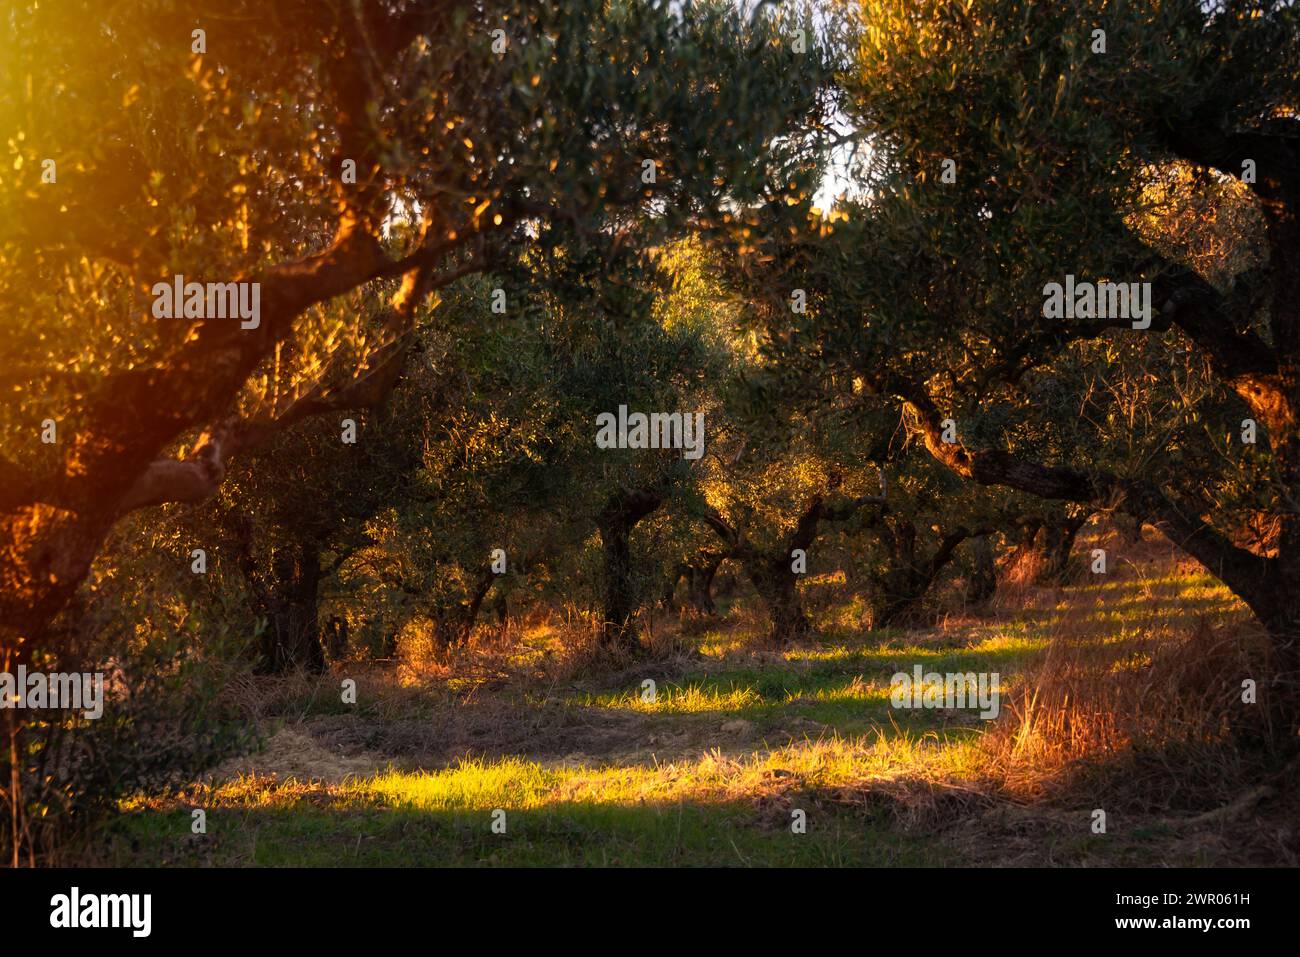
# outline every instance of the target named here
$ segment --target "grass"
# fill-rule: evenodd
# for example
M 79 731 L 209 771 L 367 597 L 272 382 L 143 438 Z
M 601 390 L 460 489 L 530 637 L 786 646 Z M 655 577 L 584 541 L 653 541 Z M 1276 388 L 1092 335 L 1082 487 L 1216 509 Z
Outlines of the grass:
M 187 802 L 154 799 L 131 802 L 118 843 L 163 850 L 166 864 L 289 865 L 620 864 L 734 864 L 843 865 L 940 863 L 930 842 L 896 832 L 883 812 L 865 815 L 845 798 L 867 773 L 888 776 L 915 759 L 914 752 L 935 749 L 934 740 L 875 743 L 835 739 L 790 746 L 735 759 L 713 751 L 696 760 L 653 766 L 548 766 L 515 758 L 463 761 L 450 768 L 428 772 L 387 771 L 329 786 L 248 775 L 191 797 L 208 806 L 206 836 L 189 837 L 191 814 Z M 803 810 L 806 832 L 794 833 L 794 811 Z M 494 812 L 504 811 L 505 833 L 493 832 Z M 950 750 L 944 761 L 955 771 L 960 750 Z
M 910 633 L 854 631 L 844 601 L 821 608 L 819 640 L 785 651 L 755 649 L 748 637 L 762 626 L 739 615 L 724 616 L 720 628 L 673 638 L 673 650 L 618 671 L 584 666 L 537 674 L 538 647 L 518 652 L 533 671 L 492 687 L 466 682 L 463 666 L 439 682 L 368 672 L 360 706 L 349 713 L 335 703 L 338 675 L 263 708 L 281 762 L 274 747 L 245 766 L 171 794 L 137 795 L 98 843 L 97 862 L 113 864 L 326 865 L 939 865 L 991 861 L 1042 863 L 1201 863 L 1223 859 L 1213 840 L 1190 841 L 1162 818 L 1126 815 L 1122 792 L 1092 776 L 1085 792 L 1064 785 L 1082 765 L 1127 767 L 1137 726 L 1180 718 L 1145 707 L 1140 720 L 1102 722 L 1094 734 L 1080 736 L 1080 692 L 1111 687 L 1079 676 L 1118 669 L 1147 681 L 1160 672 L 1161 641 L 1187 627 L 1230 627 L 1242 614 L 1228 594 L 1208 576 L 1156 562 L 1123 578 L 1037 594 L 1034 600 L 989 618 L 950 618 L 945 627 Z M 999 672 L 1005 701 L 1001 720 L 982 722 L 970 711 L 894 709 L 889 702 L 889 677 L 918 663 L 928 672 Z M 1089 833 L 1087 810 L 1109 792 L 1118 812 L 1116 833 L 1100 841 Z M 191 808 L 207 811 L 207 834 L 190 834 Z M 509 651 L 493 646 L 494 663 L 484 674 L 509 669 Z M 1105 780 L 1150 781 L 1125 769 Z M 644 679 L 657 682 L 654 701 L 642 700 Z M 1063 658 L 1062 648 L 1081 648 L 1092 658 Z M 505 833 L 493 831 L 494 812 L 504 812 Z M 422 733 L 425 750 L 402 743 Z M 791 830 L 801 810 L 807 831 Z M 1105 707 L 1129 707 L 1112 696 Z M 356 739 L 381 745 L 358 750 Z
M 210 846 L 191 845 L 189 852 L 171 852 L 164 860 L 169 865 L 217 864 L 240 866 L 625 866 L 742 865 L 748 866 L 917 865 L 936 863 L 924 842 L 899 839 L 883 826 L 872 828 L 847 815 L 833 816 L 803 836 L 754 825 L 748 804 L 633 808 L 599 803 L 510 811 L 506 834 L 493 834 L 484 815 L 404 810 L 386 812 L 325 810 L 311 806 L 212 817 L 212 826 L 238 835 L 234 843 L 214 839 Z M 155 821 L 135 831 L 136 839 L 168 847 L 175 828 L 186 826 L 187 818 L 177 816 Z

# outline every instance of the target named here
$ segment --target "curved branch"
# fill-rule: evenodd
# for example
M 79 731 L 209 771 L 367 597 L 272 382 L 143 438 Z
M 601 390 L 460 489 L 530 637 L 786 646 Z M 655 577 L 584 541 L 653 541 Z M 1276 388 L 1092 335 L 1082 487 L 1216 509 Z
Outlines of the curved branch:
M 891 375 L 886 390 L 901 400 L 914 416 L 926 449 L 935 459 L 959 475 L 985 485 L 1005 486 L 1041 497 L 1117 508 L 1157 528 L 1221 579 L 1259 614 L 1272 601 L 1271 560 L 1234 545 L 1228 538 L 1195 515 L 1190 515 L 1153 483 L 1142 479 L 1126 478 L 1103 471 L 1044 465 L 998 449 L 967 449 L 964 445 L 943 442 L 942 415 L 925 389 L 918 384 Z

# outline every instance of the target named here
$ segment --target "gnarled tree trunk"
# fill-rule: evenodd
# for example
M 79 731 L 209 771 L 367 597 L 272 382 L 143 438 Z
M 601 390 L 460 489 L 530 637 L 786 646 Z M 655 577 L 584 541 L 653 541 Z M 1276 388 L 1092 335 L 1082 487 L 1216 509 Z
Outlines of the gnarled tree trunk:
M 965 595 L 967 603 L 973 606 L 979 606 L 991 600 L 996 593 L 997 583 L 997 574 L 992 545 L 987 534 L 974 536 L 971 540 L 970 552 L 971 569 Z
M 816 540 L 821 521 L 844 521 L 868 505 L 884 505 L 884 496 L 839 497 L 828 501 L 824 494 L 818 493 L 813 496 L 782 543 L 772 548 L 760 548 L 752 542 L 742 528 L 734 526 L 714 509 L 706 507 L 701 516 L 727 546 L 726 556 L 739 562 L 757 590 L 768 612 L 771 628 L 768 639 L 780 647 L 805 638 L 811 633 L 811 626 L 803 610 L 798 587 L 798 575 L 793 568 L 795 549 L 807 551 Z M 838 486 L 833 475 L 827 487 Z
M 279 674 L 300 668 L 315 672 L 324 671 L 325 661 L 318 618 L 321 571 L 319 553 L 313 543 L 300 544 L 278 549 L 271 559 L 269 577 L 262 589 L 261 611 L 267 624 L 261 636 L 259 671 Z
M 638 606 L 638 598 L 632 578 L 630 536 L 637 523 L 657 509 L 663 503 L 663 492 L 659 490 L 620 490 L 612 496 L 596 520 L 601 536 L 603 562 L 602 575 L 603 618 L 600 634 L 600 644 L 608 649 L 634 650 L 638 644 L 632 629 L 632 621 Z
M 469 636 L 473 629 L 485 599 L 495 582 L 496 576 L 489 567 L 484 567 L 478 574 L 468 600 L 446 610 L 437 616 L 434 634 L 435 642 L 443 649 L 464 642 Z
M 952 560 L 959 545 L 973 535 L 985 535 L 990 529 L 979 529 L 973 532 L 964 527 L 959 527 L 944 535 L 932 554 L 928 558 L 917 555 L 916 527 L 910 520 L 886 515 L 877 523 L 894 560 L 885 573 L 876 577 L 873 601 L 873 627 L 890 627 L 915 623 L 921 615 L 923 602 L 940 573 Z
M 714 579 L 724 557 L 721 552 L 703 552 L 682 565 L 687 585 L 687 602 L 685 610 L 695 617 L 704 618 L 716 617 L 717 611 L 712 592 Z
M 1071 555 L 1076 537 L 1088 518 L 1086 514 L 1082 516 L 1068 517 L 1058 521 L 1049 521 L 1044 525 L 1043 542 L 1044 562 L 1039 573 L 1039 581 L 1055 585 L 1064 585 L 1069 577 Z
M 1041 519 L 1031 518 L 1017 523 L 1013 529 L 1007 532 L 1007 542 L 1012 548 L 1004 558 L 998 573 L 1000 578 L 1022 580 L 1021 566 L 1028 561 L 1035 549 L 1039 534 L 1043 526 Z
M 331 616 L 328 629 L 328 652 L 331 659 L 338 660 L 346 654 L 349 640 L 349 627 L 347 619 L 337 616 Z
M 811 631 L 811 625 L 804 611 L 798 587 L 798 575 L 791 569 L 792 559 L 788 553 L 754 553 L 740 558 L 768 613 L 770 624 L 769 641 L 776 646 L 784 646 L 806 639 Z

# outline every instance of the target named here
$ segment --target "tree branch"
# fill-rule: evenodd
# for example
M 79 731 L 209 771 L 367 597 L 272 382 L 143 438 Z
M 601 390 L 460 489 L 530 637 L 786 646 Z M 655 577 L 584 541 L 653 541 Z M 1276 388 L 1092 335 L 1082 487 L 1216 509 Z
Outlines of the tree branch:
M 924 387 L 896 376 L 877 377 L 875 384 L 902 401 L 915 418 L 915 427 L 931 456 L 957 474 L 982 484 L 1009 487 L 1041 497 L 1117 508 L 1156 527 L 1223 581 L 1258 612 L 1271 601 L 1270 560 L 1237 546 L 1198 516 L 1188 514 L 1159 488 L 1146 480 L 1120 477 L 1108 472 L 1042 465 L 997 449 L 968 450 L 964 445 L 943 442 L 942 416 Z

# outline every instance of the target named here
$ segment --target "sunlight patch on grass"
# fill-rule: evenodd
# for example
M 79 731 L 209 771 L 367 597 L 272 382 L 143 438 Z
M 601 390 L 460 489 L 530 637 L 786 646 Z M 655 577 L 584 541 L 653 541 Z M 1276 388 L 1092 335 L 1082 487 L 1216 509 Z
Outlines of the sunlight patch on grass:
M 839 687 L 819 688 L 808 694 L 791 696 L 791 700 L 810 700 L 818 702 L 856 702 L 878 706 L 889 703 L 889 687 L 888 682 L 864 681 L 862 675 L 857 675 L 847 684 Z
M 654 766 L 547 766 L 513 757 L 491 761 L 467 760 L 442 771 L 422 772 L 389 771 L 365 780 L 351 781 L 330 790 L 336 806 L 355 807 L 379 806 L 427 811 L 489 811 L 496 808 L 535 809 L 565 805 L 644 805 L 690 801 L 697 804 L 727 803 L 739 799 L 753 800 L 757 795 L 811 787 L 862 786 L 874 780 L 895 778 L 901 775 L 931 777 L 970 772 L 980 761 L 973 738 L 954 742 L 928 734 L 802 741 L 782 748 L 735 758 L 715 749 L 695 759 Z M 257 791 L 261 800 L 274 800 L 274 790 Z M 254 794 L 246 788 L 241 793 L 243 804 Z
M 561 774 L 546 769 L 534 762 L 509 757 L 495 761 L 469 760 L 445 771 L 426 773 L 386 772 L 368 780 L 348 783 L 339 792 L 344 801 L 374 801 L 391 806 L 404 806 L 430 810 L 507 807 L 528 808 L 542 805 L 561 779 Z
M 981 757 L 976 734 L 951 738 L 937 733 L 900 731 L 847 738 L 836 736 L 793 742 L 783 747 L 733 756 L 713 748 L 696 758 L 655 765 L 546 764 L 513 756 L 496 759 L 465 759 L 446 769 L 414 772 L 394 769 L 334 784 L 252 775 L 239 776 L 208 791 L 203 802 L 209 809 L 282 810 L 313 807 L 324 810 L 360 810 L 384 808 L 438 812 L 540 809 L 572 804 L 638 806 L 679 802 L 708 804 L 750 801 L 761 795 L 817 787 L 864 787 L 875 781 L 904 777 L 934 780 L 979 773 Z M 156 812 L 168 810 L 175 801 L 139 796 L 121 802 L 123 812 Z
M 763 696 L 752 687 L 723 688 L 701 684 L 693 684 L 683 687 L 671 685 L 659 687 L 654 701 L 645 701 L 638 690 L 615 694 L 591 695 L 566 703 L 578 704 L 584 707 L 610 708 L 648 713 L 695 714 L 736 711 L 765 703 Z

